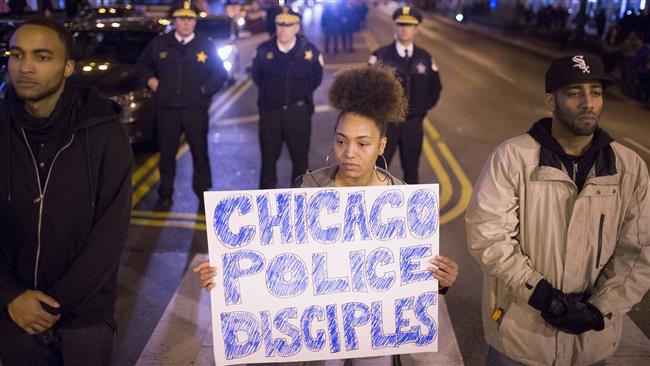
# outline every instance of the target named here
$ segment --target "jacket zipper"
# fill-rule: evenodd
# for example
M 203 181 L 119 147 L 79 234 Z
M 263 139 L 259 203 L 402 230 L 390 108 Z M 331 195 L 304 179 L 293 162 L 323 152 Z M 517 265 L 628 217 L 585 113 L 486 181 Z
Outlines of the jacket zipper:
M 41 243 L 42 219 L 44 204 L 44 197 L 48 184 L 52 170 L 59 155 L 72 144 L 74 137 L 74 132 L 72 135 L 69 142 L 56 153 L 49 167 L 44 186 L 41 188 L 40 176 L 37 162 L 23 128 L 21 128 L 22 135 L 30 153 L 35 169 L 39 192 L 39 197 L 34 200 L 34 203 L 39 203 L 39 209 L 37 235 L 37 248 L 34 272 L 34 289 L 37 289 L 38 277 L 38 264 L 40 259 Z
M 578 165 L 576 161 L 573 161 L 573 182 L 577 184 L 576 180 L 577 174 Z
M 597 269 L 600 265 L 601 254 L 602 248 L 602 238 L 605 215 L 601 214 L 599 223 L 598 238 L 598 246 L 596 262 L 596 267 Z

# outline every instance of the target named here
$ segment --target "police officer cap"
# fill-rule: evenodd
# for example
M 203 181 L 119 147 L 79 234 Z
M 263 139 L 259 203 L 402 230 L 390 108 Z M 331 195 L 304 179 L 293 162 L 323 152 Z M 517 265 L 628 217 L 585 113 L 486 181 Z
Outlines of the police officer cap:
M 559 58 L 554 60 L 550 65 L 546 72 L 545 81 L 545 88 L 547 93 L 552 92 L 570 84 L 594 82 L 600 82 L 605 87 L 612 84 L 613 80 L 606 75 L 604 64 L 600 58 L 586 53 L 580 53 Z
M 398 9 L 393 13 L 393 19 L 396 24 L 403 24 L 418 25 L 422 22 L 422 17 L 421 13 L 417 10 L 413 8 L 408 6 L 403 7 Z
M 174 18 L 178 17 L 187 18 L 197 18 L 199 11 L 198 7 L 190 0 L 185 0 L 183 1 L 177 2 L 172 6 L 171 11 Z
M 295 24 L 301 22 L 301 15 L 290 8 L 286 6 L 284 6 L 279 14 L 276 15 L 275 20 L 275 24 Z

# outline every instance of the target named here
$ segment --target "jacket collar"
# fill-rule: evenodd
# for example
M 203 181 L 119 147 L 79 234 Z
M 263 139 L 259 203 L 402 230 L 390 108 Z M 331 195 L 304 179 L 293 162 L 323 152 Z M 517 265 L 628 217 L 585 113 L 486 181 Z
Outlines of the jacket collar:
M 539 167 L 550 167 L 566 172 L 563 167 L 561 156 L 564 152 L 559 144 L 550 133 L 551 118 L 544 118 L 536 122 L 527 133 L 540 144 Z M 593 174 L 597 177 L 617 174 L 616 165 L 616 157 L 611 146 L 612 139 L 606 132 L 598 128 L 594 135 L 592 146 L 585 154 L 594 154 L 594 162 L 592 170 L 589 174 Z

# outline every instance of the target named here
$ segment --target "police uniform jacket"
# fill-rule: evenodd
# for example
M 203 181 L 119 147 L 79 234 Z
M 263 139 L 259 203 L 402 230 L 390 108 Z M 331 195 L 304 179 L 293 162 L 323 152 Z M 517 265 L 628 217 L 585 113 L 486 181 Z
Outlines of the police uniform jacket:
M 413 45 L 413 55 L 411 55 L 407 64 L 405 58 L 401 57 L 397 51 L 395 41 L 391 44 L 378 49 L 373 52 L 371 58 L 371 62 L 375 59 L 395 69 L 399 78 L 408 101 L 408 109 L 407 118 L 414 117 L 421 117 L 425 116 L 428 110 L 435 106 L 439 98 L 442 87 L 438 70 L 429 53 L 423 49 Z
M 154 39 L 150 42 L 138 59 L 138 71 L 142 82 L 146 83 L 151 77 L 159 78 L 159 86 L 155 96 L 158 107 L 183 108 L 206 108 L 210 105 L 211 96 L 218 91 L 227 78 L 227 73 L 220 59 L 217 54 L 215 45 L 207 38 L 198 34 L 187 44 L 181 45 L 174 36 L 174 31 Z
M 321 84 L 323 72 L 320 54 L 316 47 L 308 41 L 304 36 L 298 35 L 295 46 L 286 54 L 280 51 L 277 45 L 277 39 L 274 37 L 258 46 L 256 55 L 253 61 L 252 77 L 259 89 L 258 105 L 260 110 L 279 110 L 286 106 L 306 104 L 313 108 L 313 92 Z

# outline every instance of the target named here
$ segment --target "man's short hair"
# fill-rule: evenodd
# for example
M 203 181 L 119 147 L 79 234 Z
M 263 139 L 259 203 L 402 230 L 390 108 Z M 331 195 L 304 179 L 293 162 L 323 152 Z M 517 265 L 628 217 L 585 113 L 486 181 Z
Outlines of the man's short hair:
M 48 18 L 38 18 L 29 20 L 21 24 L 16 30 L 17 31 L 24 26 L 30 25 L 35 26 L 39 26 L 47 28 L 55 32 L 64 46 L 65 52 L 65 56 L 66 60 L 72 60 L 74 57 L 74 43 L 73 38 L 70 32 L 62 25 Z

